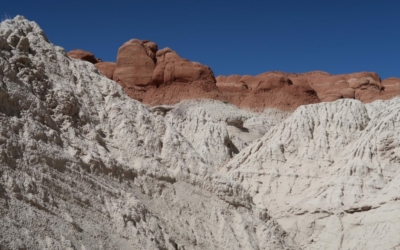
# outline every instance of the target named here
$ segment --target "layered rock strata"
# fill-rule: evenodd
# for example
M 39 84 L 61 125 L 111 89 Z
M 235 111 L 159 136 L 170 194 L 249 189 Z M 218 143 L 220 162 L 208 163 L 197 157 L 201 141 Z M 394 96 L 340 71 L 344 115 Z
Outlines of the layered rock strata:
M 95 66 L 103 75 L 110 79 L 112 79 L 116 68 L 116 63 L 112 62 L 98 62 L 100 63 L 96 63 Z
M 346 98 L 355 99 L 364 102 L 369 102 L 380 99 L 389 99 L 400 94 L 400 90 L 396 86 L 397 78 L 390 78 L 382 82 L 380 78 L 376 73 L 370 72 L 365 72 L 337 75 L 332 75 L 328 73 L 320 71 L 314 71 L 305 73 L 297 74 L 278 72 L 268 72 L 255 76 L 241 76 L 237 75 L 225 76 L 219 76 L 216 78 L 218 88 L 226 92 L 232 92 L 241 93 L 247 90 L 256 91 L 257 86 L 261 86 L 266 84 L 271 87 L 276 86 L 285 82 L 291 83 L 295 86 L 302 87 L 314 90 L 321 101 L 328 102 Z
M 99 62 L 94 65 L 106 76 L 118 82 L 129 96 L 146 104 L 154 105 L 171 104 L 190 99 L 211 99 L 225 101 L 240 107 L 249 108 L 253 110 L 261 110 L 265 108 L 278 108 L 284 110 L 293 110 L 302 105 L 324 102 L 329 102 L 346 98 L 359 100 L 365 103 L 380 99 L 386 100 L 400 94 L 400 89 L 397 85 L 398 78 L 390 78 L 382 82 L 379 76 L 372 72 L 364 72 L 338 75 L 334 75 L 321 71 L 316 71 L 304 73 L 285 73 L 276 71 L 263 73 L 256 76 L 244 75 L 219 76 L 215 78 L 211 69 L 204 65 L 181 58 L 176 52 L 168 48 L 158 50 L 157 44 L 152 41 L 132 39 L 119 48 L 117 59 L 117 63 L 105 62 Z M 88 61 L 83 55 L 88 55 L 93 58 L 93 54 L 80 52 L 79 56 L 70 57 Z M 73 55 L 78 54 L 74 51 L 67 53 Z

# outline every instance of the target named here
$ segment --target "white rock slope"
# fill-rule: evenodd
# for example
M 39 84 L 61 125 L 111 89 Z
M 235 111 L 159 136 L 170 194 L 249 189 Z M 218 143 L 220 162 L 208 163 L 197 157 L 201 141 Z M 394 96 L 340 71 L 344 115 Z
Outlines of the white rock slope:
M 0 249 L 269 249 L 400 249 L 400 102 L 400 98 L 366 104 L 350 99 L 299 107 L 293 114 L 270 109 L 261 114 L 243 110 L 221 102 L 209 100 L 186 101 L 172 106 L 147 107 L 127 97 L 116 83 L 102 76 L 92 64 L 68 58 L 62 48 L 52 45 L 38 26 L 22 17 L 0 23 Z
M 127 97 L 116 83 L 100 75 L 94 66 L 89 63 L 69 59 L 62 48 L 52 45 L 37 24 L 19 16 L 0 24 L 0 249 L 289 249 L 295 247 L 275 220 L 271 219 L 265 210 L 254 206 L 248 193 L 236 182 L 215 173 L 211 160 L 195 150 L 189 141 L 161 116 L 154 114 L 141 104 Z
M 183 101 L 173 106 L 158 106 L 152 108 L 153 112 L 165 116 L 166 120 L 170 123 L 185 137 L 204 160 L 204 162 L 216 167 L 227 161 L 241 150 L 248 146 L 253 141 L 261 137 L 274 126 L 286 117 L 288 113 L 283 111 L 268 109 L 265 115 L 239 109 L 232 105 L 220 101 L 210 100 L 199 100 L 195 101 Z
M 298 245 L 305 249 L 397 249 L 400 245 L 400 204 L 399 199 L 400 175 L 400 97 L 389 101 L 379 101 L 366 105 L 358 101 L 347 99 L 334 102 L 300 107 L 287 119 L 273 128 L 268 133 L 241 152 L 219 171 L 242 183 L 250 193 L 255 203 L 268 209 Z

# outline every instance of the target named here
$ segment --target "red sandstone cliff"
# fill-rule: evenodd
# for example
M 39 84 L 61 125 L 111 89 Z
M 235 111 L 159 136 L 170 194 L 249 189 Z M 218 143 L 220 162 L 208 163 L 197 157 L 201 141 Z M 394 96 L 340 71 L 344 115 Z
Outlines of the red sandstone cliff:
M 389 78 L 382 82 L 380 78 L 376 73 L 368 72 L 334 75 L 321 71 L 315 71 L 297 74 L 274 71 L 263 73 L 256 76 L 244 75 L 219 76 L 215 78 L 213 72 L 210 68 L 199 63 L 189 61 L 180 57 L 176 52 L 168 48 L 158 50 L 158 45 L 152 41 L 132 39 L 121 46 L 118 51 L 116 63 L 110 62 L 102 62 L 89 52 L 80 50 L 75 50 L 67 53 L 72 58 L 79 59 L 91 62 L 107 77 L 119 83 L 130 97 L 150 105 L 171 104 L 187 99 L 209 98 L 229 102 L 240 107 L 255 109 L 261 109 L 271 107 L 288 110 L 292 110 L 301 105 L 316 103 L 323 101 L 333 101 L 343 98 L 351 98 L 366 102 L 370 102 L 377 99 L 388 99 L 400 94 L 400 78 Z

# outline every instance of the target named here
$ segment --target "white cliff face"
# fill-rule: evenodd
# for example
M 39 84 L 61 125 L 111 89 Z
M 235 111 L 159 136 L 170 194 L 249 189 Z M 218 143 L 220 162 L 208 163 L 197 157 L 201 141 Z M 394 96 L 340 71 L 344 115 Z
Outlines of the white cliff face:
M 232 105 L 213 100 L 198 100 L 196 101 L 183 101 L 173 106 L 158 106 L 152 108 L 153 112 L 160 114 L 186 138 L 206 163 L 216 168 L 229 160 L 241 150 L 250 145 L 252 141 L 261 137 L 270 129 L 282 120 L 286 113 L 278 110 L 265 110 L 269 115 L 264 115 L 240 109 Z
M 211 100 L 186 101 L 172 106 L 147 107 L 127 97 L 119 85 L 100 74 L 92 64 L 68 58 L 64 50 L 51 44 L 37 24 L 20 17 L 0 23 L 0 249 L 261 249 L 397 249 L 400 245 L 400 193 L 400 98 L 366 104 L 350 99 L 299 107 L 293 114 L 271 109 L 258 113 L 238 109 L 231 105 Z
M 393 249 L 400 243 L 395 236 L 400 233 L 398 212 L 399 205 L 398 198 L 400 159 L 400 97 L 387 101 L 379 101 L 365 105 L 358 101 L 348 99 L 300 107 L 286 120 L 276 126 L 265 135 L 241 152 L 219 171 L 242 183 L 251 194 L 255 203 L 268 209 L 270 213 L 303 249 Z
M 238 183 L 215 172 L 213 162 L 202 149 L 202 142 L 194 144 L 193 136 L 186 138 L 164 117 L 153 113 L 140 103 L 127 97 L 118 84 L 102 76 L 91 63 L 69 59 L 62 48 L 52 45 L 37 24 L 20 17 L 11 20 L 7 20 L 0 24 L 0 198 L 0 244 L 3 249 L 288 249 L 295 247 L 276 221 L 269 217 L 265 209 L 255 207 L 247 191 Z M 225 160 L 228 153 L 219 140 L 212 147 L 221 152 L 219 161 Z M 216 123 L 214 136 L 226 139 L 226 130 L 220 129 Z

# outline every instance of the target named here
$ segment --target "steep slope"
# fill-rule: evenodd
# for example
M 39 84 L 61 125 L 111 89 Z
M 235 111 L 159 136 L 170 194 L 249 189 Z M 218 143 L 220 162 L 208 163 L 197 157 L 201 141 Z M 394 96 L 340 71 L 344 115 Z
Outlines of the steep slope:
M 183 101 L 175 105 L 167 106 L 165 105 L 152 107 L 153 112 L 163 115 L 167 121 L 171 123 L 191 144 L 198 154 L 203 158 L 204 162 L 216 167 L 229 160 L 240 151 L 252 143 L 252 141 L 261 137 L 274 126 L 280 122 L 285 117 L 290 113 L 278 110 L 268 109 L 263 114 L 240 109 L 230 104 L 212 100 L 197 100 L 195 101 Z
M 400 245 L 399 197 L 400 183 L 400 98 L 366 104 L 352 99 L 302 106 L 292 113 L 268 108 L 262 113 L 249 112 L 219 101 L 207 100 L 187 101 L 176 104 L 148 107 L 128 97 L 119 85 L 100 74 L 93 64 L 68 58 L 64 50 L 51 44 L 37 24 L 18 17 L 0 24 L 0 245 L 2 249 L 297 249 L 397 249 Z M 293 81 L 274 77 L 255 87 L 260 98 L 287 89 L 308 91 L 302 84 L 311 76 Z M 397 91 L 397 78 L 381 84 L 391 88 L 390 97 Z M 186 64 L 169 52 L 174 60 L 166 61 L 160 72 L 171 64 Z M 276 95 L 274 101 L 290 100 L 290 95 Z M 347 83 L 363 87 L 363 82 L 346 79 Z M 301 99 L 303 94 L 293 91 L 293 96 Z M 166 96 L 173 97 L 172 93 L 159 95 L 161 101 Z M 380 84 L 367 80 L 373 85 L 381 88 Z M 313 75 L 327 76 L 322 71 Z M 282 86 L 274 86 L 276 78 Z M 292 107 L 289 102 L 282 106 Z
M 160 115 L 152 114 L 145 106 L 129 98 L 116 83 L 101 75 L 91 63 L 69 59 L 63 49 L 51 44 L 37 24 L 19 16 L 14 19 L 4 21 L 0 26 L 0 101 L 0 244 L 3 249 L 289 249 L 292 244 L 276 221 L 270 218 L 265 209 L 255 207 L 249 195 L 238 183 L 214 173 L 213 169 L 180 133 Z
M 253 201 L 260 206 L 265 206 L 271 214 L 290 234 L 298 244 L 307 249 L 392 249 L 400 244 L 396 234 L 400 233 L 398 210 L 399 204 L 397 191 L 399 187 L 400 167 L 400 97 L 387 101 L 378 101 L 367 105 L 355 100 L 347 99 L 334 102 L 303 106 L 299 108 L 287 119 L 273 128 L 263 137 L 238 154 L 227 165 L 220 169 L 221 173 L 228 174 L 233 179 L 241 182 L 253 197 Z

